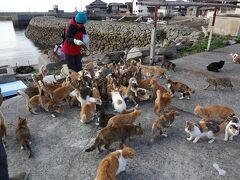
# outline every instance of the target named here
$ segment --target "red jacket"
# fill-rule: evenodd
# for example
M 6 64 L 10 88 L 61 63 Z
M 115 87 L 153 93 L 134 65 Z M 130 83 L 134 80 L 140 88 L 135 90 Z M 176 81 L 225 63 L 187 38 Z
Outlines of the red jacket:
M 81 53 L 81 46 L 75 45 L 73 41 L 73 39 L 82 40 L 83 34 L 86 33 L 85 28 L 84 26 L 80 27 L 81 28 L 77 27 L 75 20 L 75 17 L 71 17 L 73 18 L 71 19 L 68 26 L 66 26 L 65 31 L 66 32 L 65 39 L 63 43 L 62 50 L 64 53 L 65 54 L 74 56 L 76 55 L 80 55 Z

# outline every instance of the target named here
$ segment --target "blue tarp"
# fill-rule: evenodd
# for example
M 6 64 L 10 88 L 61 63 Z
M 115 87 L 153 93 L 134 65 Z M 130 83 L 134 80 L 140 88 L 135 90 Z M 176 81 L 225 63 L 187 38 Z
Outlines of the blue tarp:
M 21 81 L 16 81 L 12 82 L 0 84 L 0 89 L 1 87 L 3 97 L 5 97 L 15 95 L 17 94 L 17 90 L 23 90 L 27 88 L 27 86 Z

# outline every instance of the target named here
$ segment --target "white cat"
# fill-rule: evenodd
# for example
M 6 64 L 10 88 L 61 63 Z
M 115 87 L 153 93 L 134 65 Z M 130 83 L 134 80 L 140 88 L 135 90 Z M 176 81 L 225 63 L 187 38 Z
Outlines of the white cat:
M 77 89 L 73 90 L 69 95 L 72 97 L 74 97 L 75 96 L 80 103 L 82 108 L 87 102 L 97 102 L 95 98 L 88 96 L 87 95 L 86 99 L 83 99 L 80 94 L 79 90 L 75 90 Z
M 126 112 L 126 104 L 124 100 L 118 91 L 112 91 L 111 94 L 112 98 L 112 102 L 115 110 L 120 113 L 124 112 L 125 110 Z

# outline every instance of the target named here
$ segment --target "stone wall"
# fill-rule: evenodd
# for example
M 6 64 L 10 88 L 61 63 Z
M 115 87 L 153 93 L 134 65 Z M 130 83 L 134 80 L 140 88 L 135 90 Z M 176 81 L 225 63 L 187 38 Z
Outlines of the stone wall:
M 151 33 L 152 25 L 140 23 L 121 22 L 99 21 L 89 21 L 86 25 L 86 29 L 90 36 L 90 48 L 92 54 L 103 53 L 114 51 L 129 49 L 133 47 L 142 47 L 150 44 L 151 38 Z M 27 37 L 35 43 L 42 48 L 51 47 L 55 44 L 61 42 L 62 40 L 60 35 L 64 27 L 68 22 L 70 20 L 52 17 L 48 17 L 37 17 L 32 19 L 25 33 Z M 176 25 L 160 25 L 158 29 L 163 28 L 167 33 L 167 39 L 164 40 L 163 45 L 166 46 L 171 44 L 175 44 L 181 42 L 195 42 L 199 40 L 201 32 L 195 29 L 184 26 Z M 160 43 L 160 40 L 157 40 L 157 43 Z

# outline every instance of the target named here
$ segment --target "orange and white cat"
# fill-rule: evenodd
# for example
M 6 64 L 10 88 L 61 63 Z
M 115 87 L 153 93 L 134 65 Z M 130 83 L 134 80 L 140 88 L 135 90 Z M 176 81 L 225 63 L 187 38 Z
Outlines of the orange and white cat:
M 128 160 L 133 158 L 135 154 L 135 150 L 131 148 L 124 145 L 123 149 L 119 150 L 116 151 L 109 154 L 103 159 L 100 162 L 97 169 L 96 176 L 95 180 L 116 180 L 116 178 L 115 176 L 122 172 L 126 170 L 126 165 Z
M 6 126 L 4 120 L 5 122 L 5 118 L 1 110 L 0 112 L 0 139 L 1 137 L 4 145 L 5 146 L 6 146 L 6 142 L 7 130 Z
M 126 112 L 126 104 L 123 98 L 120 94 L 119 91 L 115 90 L 111 92 L 111 94 L 113 106 L 115 110 L 116 111 L 120 113 L 124 112 L 125 110 Z
M 107 126 L 116 125 L 132 124 L 133 124 L 136 119 L 136 118 L 140 116 L 142 112 L 141 110 L 135 109 L 134 111 L 126 114 L 122 114 L 116 115 L 109 119 Z
M 217 105 L 212 105 L 203 107 L 198 104 L 195 108 L 194 110 L 194 114 L 199 116 L 203 118 L 204 119 L 208 120 L 213 119 L 220 118 L 220 121 L 223 120 L 227 119 L 231 114 L 234 114 L 234 111 L 230 108 L 225 106 Z
M 96 102 L 87 102 L 81 107 L 80 116 L 80 121 L 83 123 L 87 123 L 91 122 L 94 118 L 96 114 Z

